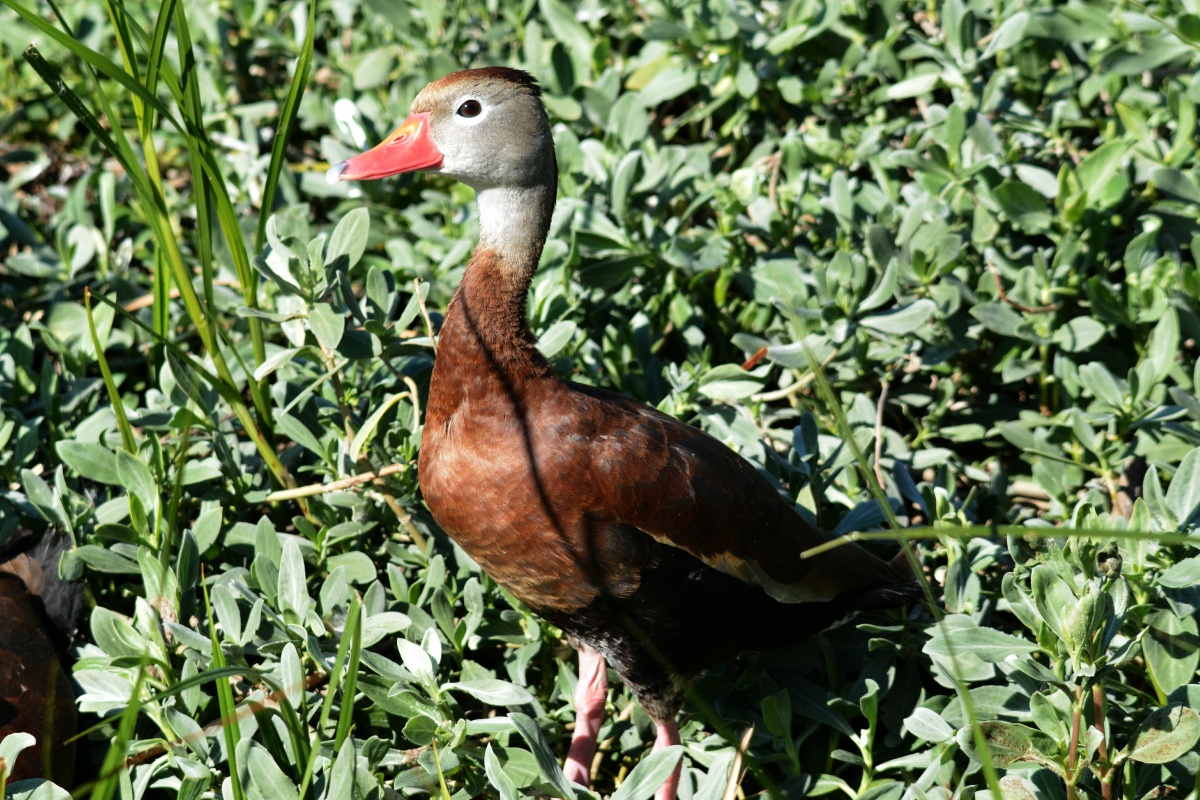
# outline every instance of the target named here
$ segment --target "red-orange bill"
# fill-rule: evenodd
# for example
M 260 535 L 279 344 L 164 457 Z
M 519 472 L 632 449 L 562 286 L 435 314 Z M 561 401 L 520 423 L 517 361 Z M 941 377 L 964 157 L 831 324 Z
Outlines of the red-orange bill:
M 421 112 L 410 115 L 400 127 L 372 149 L 333 166 L 326 174 L 326 181 L 331 184 L 341 180 L 372 180 L 438 166 L 442 163 L 443 157 L 431 138 L 429 113 Z

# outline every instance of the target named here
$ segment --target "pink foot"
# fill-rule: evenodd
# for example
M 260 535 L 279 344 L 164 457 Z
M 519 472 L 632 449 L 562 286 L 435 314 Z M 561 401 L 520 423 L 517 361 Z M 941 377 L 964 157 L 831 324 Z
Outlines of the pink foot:
M 656 723 L 657 732 L 654 749 L 658 749 L 673 745 L 681 744 L 678 728 L 676 723 L 673 719 L 667 722 Z M 682 764 L 681 760 L 664 784 L 658 789 L 655 795 L 655 800 L 675 800 L 680 781 Z
M 602 654 L 585 645 L 579 648 L 579 677 L 574 696 L 576 711 L 576 723 L 568 756 L 564 765 L 564 772 L 567 779 L 585 787 L 589 787 L 591 766 L 596 752 L 598 735 L 605 716 L 605 705 L 607 690 L 606 664 Z

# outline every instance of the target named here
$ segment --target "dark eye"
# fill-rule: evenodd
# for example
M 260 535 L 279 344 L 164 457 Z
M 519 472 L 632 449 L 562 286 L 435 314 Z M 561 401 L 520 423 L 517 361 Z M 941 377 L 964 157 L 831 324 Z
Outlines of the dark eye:
M 464 117 L 471 118 L 478 116 L 482 110 L 480 103 L 476 100 L 472 99 L 468 99 L 461 104 L 457 110 L 457 114 Z

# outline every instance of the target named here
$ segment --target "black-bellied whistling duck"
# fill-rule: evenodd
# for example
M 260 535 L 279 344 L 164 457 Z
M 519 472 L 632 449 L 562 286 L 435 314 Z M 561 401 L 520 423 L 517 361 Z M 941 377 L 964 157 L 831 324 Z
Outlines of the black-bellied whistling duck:
M 376 179 L 417 170 L 450 176 L 477 190 L 480 240 L 441 328 L 418 464 L 419 483 L 434 519 L 499 583 L 572 638 L 580 650 L 580 674 L 575 699 L 578 718 L 565 768 L 568 777 L 586 787 L 604 710 L 607 661 L 634 692 L 657 726 L 656 748 L 680 742 L 675 720 L 691 678 L 716 662 L 743 652 L 796 643 L 857 609 L 898 605 L 916 594 L 911 576 L 855 546 L 845 546 L 803 561 L 800 553 L 831 538 L 807 523 L 752 465 L 700 430 L 612 392 L 561 380 L 538 350 L 525 316 L 526 296 L 546 238 L 556 197 L 557 168 L 550 128 L 535 79 L 518 69 L 486 68 L 449 74 L 420 91 L 404 124 L 378 146 L 330 169 L 329 180 Z M 679 768 L 656 795 L 661 800 L 675 797 Z
M 15 762 L 7 765 L 8 782 L 39 777 L 49 778 L 65 788 L 73 787 L 75 744 L 67 741 L 75 735 L 77 722 L 75 700 L 66 655 L 83 602 L 82 584 L 60 580 L 57 570 L 61 553 L 71 545 L 70 538 L 51 528 L 40 536 L 21 532 L 0 548 L 0 740 L 11 733 L 24 732 L 34 735 L 36 743 L 19 754 Z

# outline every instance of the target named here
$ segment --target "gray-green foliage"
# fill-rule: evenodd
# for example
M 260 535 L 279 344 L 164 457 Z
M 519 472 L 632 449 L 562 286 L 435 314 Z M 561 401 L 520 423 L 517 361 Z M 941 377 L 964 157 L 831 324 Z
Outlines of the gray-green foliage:
M 87 580 L 95 603 L 75 674 L 92 730 L 83 742 L 100 797 L 202 797 L 571 796 L 560 769 L 575 673 L 554 632 L 478 571 L 435 526 L 421 503 L 414 469 L 432 353 L 424 311 L 435 326 L 468 260 L 476 224 L 469 190 L 433 177 L 326 187 L 323 168 L 381 139 L 426 82 L 456 68 L 499 62 L 539 76 L 554 126 L 562 195 L 528 308 L 543 349 L 563 375 L 616 388 L 699 425 L 759 464 L 804 513 L 839 534 L 880 528 L 890 514 L 921 534 L 937 607 L 838 628 L 810 649 L 743 659 L 699 680 L 684 723 L 683 798 L 722 798 L 744 729 L 752 726 L 744 788 L 871 798 L 969 797 L 979 788 L 1013 798 L 1148 797 L 1197 788 L 1200 469 L 1199 166 L 1195 142 L 1200 17 L 1168 1 L 1111 8 L 1079 2 L 656 3 L 339 0 L 327 5 L 64 3 L 59 21 L 17 0 L 0 7 L 0 249 L 0 414 L 0 546 L 21 526 L 59 525 L 78 543 L 61 568 Z M 653 729 L 627 692 L 615 689 L 596 790 L 626 800 L 650 795 L 678 754 L 644 757 Z M 12 797 L 61 797 L 56 786 L 9 786 Z M 0 743 L 5 758 L 29 744 L 19 736 Z M 891 509 L 870 495 L 879 480 Z

